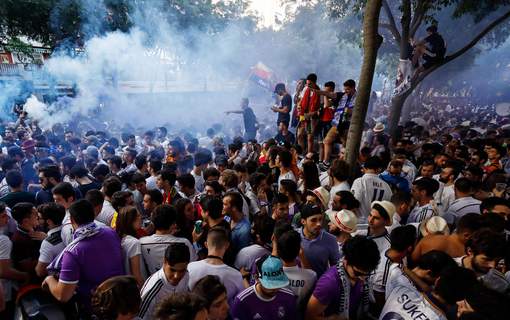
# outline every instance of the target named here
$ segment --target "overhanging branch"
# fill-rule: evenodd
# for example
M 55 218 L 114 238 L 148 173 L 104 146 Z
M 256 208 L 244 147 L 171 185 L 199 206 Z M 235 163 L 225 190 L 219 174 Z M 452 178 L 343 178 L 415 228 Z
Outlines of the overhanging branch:
M 400 33 L 397 28 L 395 20 L 390 8 L 386 0 L 382 0 L 382 5 L 385 11 L 385 13 L 389 21 L 388 27 L 396 39 L 399 44 L 401 40 L 401 36 Z

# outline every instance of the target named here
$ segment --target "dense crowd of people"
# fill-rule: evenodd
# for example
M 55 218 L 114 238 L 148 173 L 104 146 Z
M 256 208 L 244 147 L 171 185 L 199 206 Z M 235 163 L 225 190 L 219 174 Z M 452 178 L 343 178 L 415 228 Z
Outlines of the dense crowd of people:
M 0 319 L 29 314 L 53 319 L 49 312 L 63 312 L 68 319 L 236 319 L 503 319 L 509 314 L 510 274 L 510 204 L 507 191 L 510 169 L 507 119 L 497 116 L 491 106 L 419 106 L 394 137 L 386 134 L 386 108 L 375 103 L 372 117 L 367 122 L 357 163 L 352 167 L 342 159 L 356 94 L 355 80 L 346 80 L 340 92 L 331 80 L 321 88 L 314 73 L 299 82 L 292 97 L 282 82 L 274 88 L 279 102 L 270 109 L 276 114 L 278 134 L 261 142 L 260 125 L 246 98 L 242 100 L 241 109 L 228 112 L 242 114 L 245 127 L 244 137 L 230 137 L 217 128 L 209 128 L 204 136 L 169 133 L 164 126 L 143 132 L 114 133 L 59 124 L 43 130 L 23 111 L 15 122 L 2 122 L 0 194 Z M 57 307 L 27 310 L 28 298 Z

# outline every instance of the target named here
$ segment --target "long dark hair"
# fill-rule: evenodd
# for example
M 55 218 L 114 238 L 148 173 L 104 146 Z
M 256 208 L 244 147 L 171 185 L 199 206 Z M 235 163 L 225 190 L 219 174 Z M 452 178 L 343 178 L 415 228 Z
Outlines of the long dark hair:
M 121 239 L 126 235 L 130 235 L 137 238 L 137 230 L 133 226 L 134 221 L 136 220 L 139 214 L 138 210 L 132 206 L 127 206 L 121 208 L 117 216 L 115 229 L 117 233 Z

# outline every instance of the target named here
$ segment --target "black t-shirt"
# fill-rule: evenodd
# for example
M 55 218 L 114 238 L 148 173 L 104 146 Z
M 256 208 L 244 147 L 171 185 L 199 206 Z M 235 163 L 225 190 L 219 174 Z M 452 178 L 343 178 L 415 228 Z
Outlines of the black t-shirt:
M 252 132 L 256 131 L 256 117 L 253 111 L 250 107 L 247 107 L 247 108 L 243 110 L 243 116 L 245 131 L 248 132 Z
M 12 209 L 17 203 L 26 202 L 27 202 L 31 203 L 35 205 L 35 196 L 33 193 L 22 191 L 18 192 L 11 192 L 4 196 L 4 197 L 0 198 L 0 202 L 4 202 L 8 207 Z
M 289 94 L 285 94 L 282 99 L 281 102 L 281 108 L 286 107 L 288 108 L 288 112 L 286 113 L 278 113 L 278 116 L 277 123 L 284 122 L 289 123 L 290 121 L 290 113 L 292 109 L 292 98 Z

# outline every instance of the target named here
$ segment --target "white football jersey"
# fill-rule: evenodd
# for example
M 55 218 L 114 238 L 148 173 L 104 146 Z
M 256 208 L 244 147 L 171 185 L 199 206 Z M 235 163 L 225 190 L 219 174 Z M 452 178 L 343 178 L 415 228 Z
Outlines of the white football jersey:
M 385 200 L 390 201 L 392 194 L 391 187 L 376 174 L 366 173 L 361 177 L 356 179 L 353 183 L 351 190 L 356 199 L 360 202 L 359 215 L 359 223 L 367 223 L 367 219 L 371 209 L 371 205 L 373 201 L 381 201 Z

